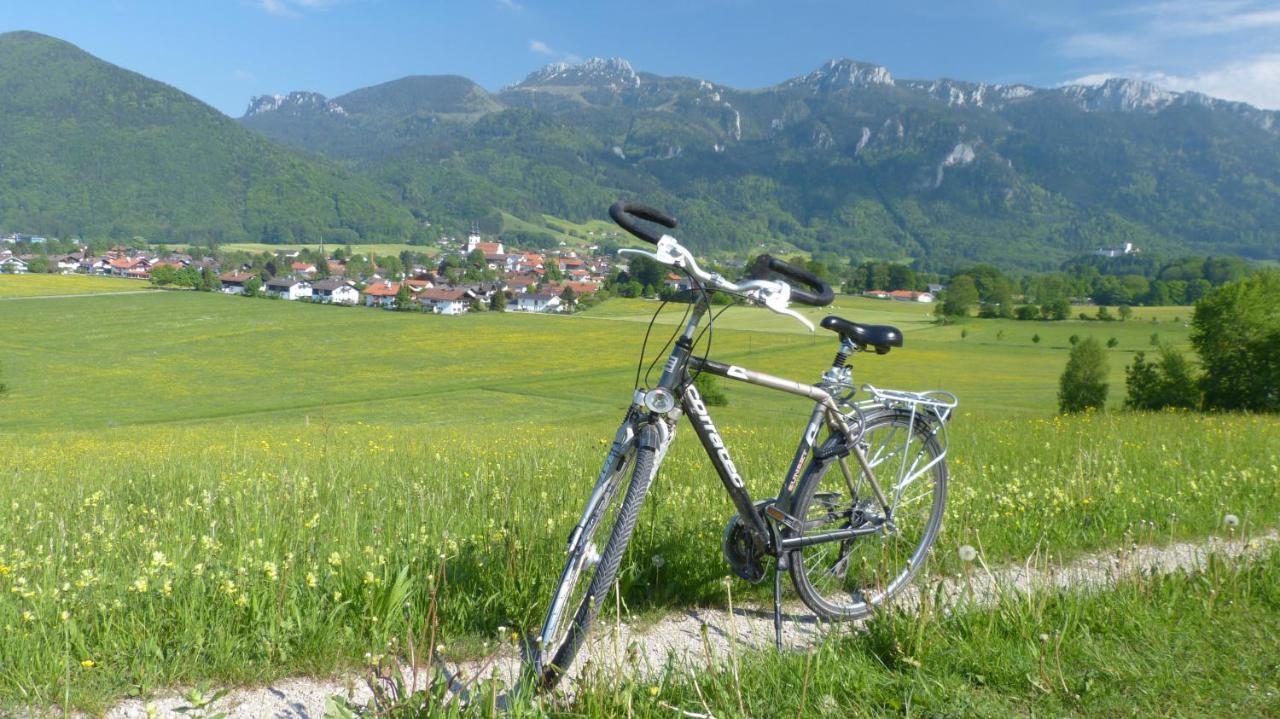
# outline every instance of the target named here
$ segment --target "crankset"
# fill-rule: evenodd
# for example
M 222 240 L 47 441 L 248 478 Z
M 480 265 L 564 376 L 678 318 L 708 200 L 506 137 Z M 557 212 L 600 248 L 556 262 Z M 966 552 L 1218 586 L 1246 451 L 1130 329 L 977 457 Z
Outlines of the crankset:
M 764 580 L 766 573 L 764 561 L 766 554 L 751 538 L 749 529 L 738 514 L 734 514 L 726 525 L 722 538 L 722 552 L 734 575 L 753 584 L 758 584 Z M 757 508 L 773 503 L 773 498 L 755 503 Z

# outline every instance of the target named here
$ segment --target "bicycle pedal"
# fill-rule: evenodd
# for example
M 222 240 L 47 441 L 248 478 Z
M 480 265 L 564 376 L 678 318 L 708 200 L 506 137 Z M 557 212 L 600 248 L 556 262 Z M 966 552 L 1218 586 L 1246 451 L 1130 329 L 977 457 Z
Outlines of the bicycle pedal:
M 764 513 L 771 518 L 795 531 L 800 531 L 802 526 L 800 520 L 788 514 L 780 509 L 775 505 L 770 505 L 764 508 Z

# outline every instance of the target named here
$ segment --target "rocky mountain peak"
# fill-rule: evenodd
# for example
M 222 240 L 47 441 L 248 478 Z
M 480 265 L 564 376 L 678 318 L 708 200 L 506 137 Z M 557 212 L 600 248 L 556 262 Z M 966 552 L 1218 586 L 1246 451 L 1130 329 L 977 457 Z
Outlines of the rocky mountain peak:
M 806 75 L 786 83 L 790 86 L 807 86 L 816 91 L 831 91 L 846 87 L 894 86 L 894 80 L 888 69 L 884 66 L 847 59 L 833 59 Z
M 514 87 L 523 87 L 540 85 L 587 86 L 609 87 L 616 90 L 633 89 L 639 86 L 641 82 L 640 78 L 627 60 L 620 58 L 591 58 L 583 62 L 575 64 L 562 62 L 550 64 L 532 73 Z
M 1122 78 L 1109 78 L 1099 84 L 1089 85 L 1069 85 L 1062 88 L 1063 93 L 1076 101 L 1082 109 L 1093 111 L 1154 111 L 1162 109 L 1177 100 L 1180 94 L 1165 89 L 1145 81 Z
M 317 111 L 345 115 L 346 111 L 343 107 L 319 93 L 303 91 L 296 91 L 286 94 L 264 95 L 253 97 L 244 116 L 249 117 L 269 112 L 280 112 Z

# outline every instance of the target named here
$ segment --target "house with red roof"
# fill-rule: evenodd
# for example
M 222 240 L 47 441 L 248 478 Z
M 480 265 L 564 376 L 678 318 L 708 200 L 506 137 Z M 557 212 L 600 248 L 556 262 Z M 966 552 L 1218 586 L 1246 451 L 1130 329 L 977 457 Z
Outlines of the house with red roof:
M 363 292 L 366 307 L 380 307 L 384 309 L 394 309 L 396 305 L 395 300 L 401 284 L 388 280 L 380 279 L 367 286 Z

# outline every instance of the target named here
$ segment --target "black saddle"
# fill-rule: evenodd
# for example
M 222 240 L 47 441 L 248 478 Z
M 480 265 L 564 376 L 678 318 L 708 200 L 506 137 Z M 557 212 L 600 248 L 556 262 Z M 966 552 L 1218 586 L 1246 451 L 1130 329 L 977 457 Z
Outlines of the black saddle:
M 869 346 L 874 348 L 877 354 L 885 354 L 889 352 L 891 347 L 901 347 L 903 343 L 902 333 L 897 328 L 886 325 L 870 325 L 860 324 L 832 315 L 824 318 L 820 323 L 821 327 L 838 333 L 842 338 L 864 349 Z

